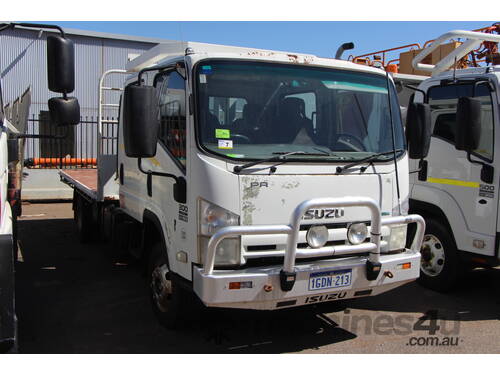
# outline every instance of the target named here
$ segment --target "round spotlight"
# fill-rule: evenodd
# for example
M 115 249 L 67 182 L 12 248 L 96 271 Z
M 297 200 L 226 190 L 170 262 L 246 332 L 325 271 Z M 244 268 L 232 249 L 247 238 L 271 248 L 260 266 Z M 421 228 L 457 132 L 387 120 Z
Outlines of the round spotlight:
M 349 243 L 353 245 L 357 245 L 365 241 L 367 237 L 368 233 L 368 232 L 366 224 L 362 223 L 353 223 L 348 226 L 347 236 Z
M 324 226 L 313 226 L 307 231 L 306 236 L 306 240 L 310 247 L 315 248 L 319 248 L 324 246 L 328 240 L 328 229 Z

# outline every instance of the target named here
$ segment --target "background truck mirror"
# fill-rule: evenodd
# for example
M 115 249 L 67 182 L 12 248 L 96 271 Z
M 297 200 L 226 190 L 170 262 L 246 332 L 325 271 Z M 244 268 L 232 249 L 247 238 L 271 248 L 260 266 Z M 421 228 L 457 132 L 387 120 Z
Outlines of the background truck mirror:
M 49 99 L 48 103 L 50 118 L 53 123 L 57 126 L 61 126 L 76 125 L 80 122 L 80 108 L 79 103 L 77 99 L 73 97 L 69 97 L 65 98 L 53 98 Z
M 75 70 L 74 45 L 72 41 L 57 35 L 49 35 L 47 38 L 47 60 L 48 86 L 50 91 L 67 94 L 74 91 L 75 81 Z
M 125 88 L 123 103 L 123 127 L 125 154 L 129 157 L 142 158 L 153 157 L 156 153 L 159 127 L 158 108 L 158 102 L 155 88 L 151 86 L 144 86 L 130 85 Z
M 456 125 L 455 148 L 458 150 L 462 150 L 470 152 L 478 148 L 481 131 L 481 104 L 479 99 L 468 97 L 462 97 L 458 99 L 456 118 Z
M 430 108 L 429 104 L 423 103 L 417 103 L 411 102 L 409 105 L 406 116 L 406 132 L 409 149 L 409 157 L 412 159 L 422 159 L 426 157 L 429 151 L 431 131 L 430 128 Z

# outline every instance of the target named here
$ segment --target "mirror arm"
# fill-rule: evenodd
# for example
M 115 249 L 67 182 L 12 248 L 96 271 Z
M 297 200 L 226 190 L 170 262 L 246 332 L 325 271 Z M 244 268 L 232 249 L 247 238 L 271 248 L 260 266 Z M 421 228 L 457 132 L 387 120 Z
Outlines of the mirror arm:
M 467 160 L 472 164 L 482 165 L 481 176 L 481 180 L 486 183 L 490 183 L 489 184 L 493 183 L 493 175 L 494 167 L 489 164 L 485 163 L 481 161 L 471 159 L 471 153 L 467 151 Z
M 171 178 L 175 180 L 175 183 L 181 185 L 182 183 L 181 178 L 172 174 L 160 172 L 153 171 L 149 170 L 147 171 L 142 168 L 142 158 L 138 157 L 138 168 L 142 173 L 147 175 L 147 188 L 148 196 L 152 197 L 152 176 L 158 176 Z M 182 203 L 186 203 L 184 202 L 179 202 Z
M 66 39 L 66 37 L 64 31 L 60 26 L 47 24 L 24 23 L 23 23 L 7 23 L 3 24 L 0 24 L 0 32 L 6 29 L 11 28 L 15 28 L 16 26 L 28 28 L 45 29 L 54 29 L 58 30 L 63 38 Z
M 174 179 L 177 183 L 178 181 L 178 177 L 172 174 L 165 173 L 161 172 L 151 171 L 152 170 L 145 171 L 142 167 L 142 158 L 138 158 L 138 167 L 141 172 L 145 174 L 156 176 L 168 177 Z
M 471 157 L 471 152 L 467 152 L 467 160 L 472 164 L 477 164 L 483 166 L 485 165 L 485 163 L 481 161 L 477 160 L 472 160 Z

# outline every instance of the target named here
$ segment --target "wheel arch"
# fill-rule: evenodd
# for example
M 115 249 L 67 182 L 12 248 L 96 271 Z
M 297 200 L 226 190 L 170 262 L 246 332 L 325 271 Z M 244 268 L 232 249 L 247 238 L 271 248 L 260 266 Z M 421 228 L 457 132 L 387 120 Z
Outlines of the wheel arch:
M 437 220 L 443 224 L 449 232 L 456 246 L 456 242 L 455 235 L 453 231 L 452 227 L 446 215 L 441 208 L 431 203 L 421 201 L 413 199 L 409 199 L 409 212 L 411 213 L 418 214 L 424 217 L 424 219 L 431 218 Z
M 170 269 L 170 264 L 168 248 L 166 242 L 164 231 L 160 220 L 157 215 L 153 212 L 145 208 L 143 215 L 143 219 L 142 242 L 142 258 L 147 261 L 148 258 L 154 243 L 159 242 L 162 244 L 164 250 L 167 254 L 167 262 Z

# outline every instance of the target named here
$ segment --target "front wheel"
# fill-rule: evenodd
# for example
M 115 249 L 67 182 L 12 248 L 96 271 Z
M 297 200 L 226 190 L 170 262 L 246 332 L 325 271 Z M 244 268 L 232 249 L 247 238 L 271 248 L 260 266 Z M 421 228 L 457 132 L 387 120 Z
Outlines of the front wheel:
M 446 227 L 440 222 L 434 219 L 426 219 L 426 229 L 421 249 L 421 258 L 420 275 L 418 282 L 422 285 L 430 289 L 442 292 L 445 292 L 453 288 L 459 277 L 461 269 L 461 265 L 457 249 L 452 235 Z
M 173 329 L 178 328 L 184 324 L 188 307 L 188 293 L 180 287 L 173 275 L 168 266 L 167 255 L 160 243 L 156 243 L 152 248 L 148 268 L 148 282 L 150 293 L 150 297 L 153 310 L 160 323 L 167 328 Z

